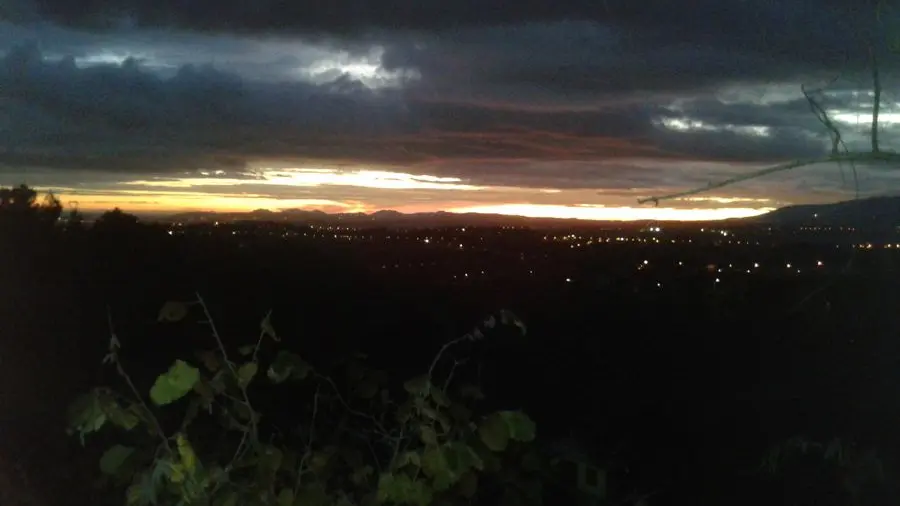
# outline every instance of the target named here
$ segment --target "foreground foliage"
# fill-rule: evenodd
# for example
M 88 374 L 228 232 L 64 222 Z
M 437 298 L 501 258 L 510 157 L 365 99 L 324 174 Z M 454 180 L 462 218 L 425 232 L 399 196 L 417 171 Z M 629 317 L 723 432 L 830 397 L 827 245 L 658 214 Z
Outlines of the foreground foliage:
M 834 438 L 826 442 L 813 441 L 803 437 L 794 437 L 770 448 L 761 465 L 762 469 L 772 475 L 781 476 L 786 482 L 801 485 L 812 477 L 820 492 L 828 492 L 828 488 L 821 489 L 820 481 L 824 476 L 825 482 L 833 486 L 845 503 L 855 506 L 865 504 L 879 504 L 884 499 L 875 499 L 887 481 L 884 465 L 874 448 L 862 448 L 856 443 Z
M 384 372 L 367 366 L 364 356 L 354 356 L 322 370 L 297 353 L 277 348 L 280 341 L 268 315 L 262 320 L 258 339 L 229 354 L 201 297 L 195 301 L 167 303 L 160 312 L 160 321 L 179 321 L 200 310 L 210 328 L 213 348 L 198 351 L 194 361 L 176 359 L 145 393 L 137 388 L 119 358 L 121 344 L 113 331 L 104 362 L 115 367 L 126 388 L 122 391 L 107 387 L 93 389 L 75 401 L 70 410 L 70 433 L 82 439 L 109 427 L 117 428 L 117 443 L 107 449 L 98 463 L 107 488 L 124 494 L 127 506 L 168 505 L 204 505 L 343 506 L 388 504 L 420 506 L 463 503 L 539 504 L 541 482 L 529 473 L 539 472 L 539 462 L 529 443 L 535 439 L 535 423 L 521 411 L 478 412 L 483 395 L 476 385 L 455 381 L 456 361 L 443 378 L 436 378 L 436 369 L 450 346 L 481 339 L 495 325 L 524 325 L 506 310 L 487 319 L 470 333 L 441 347 L 425 374 L 394 384 Z M 257 404 L 273 407 L 264 416 Z

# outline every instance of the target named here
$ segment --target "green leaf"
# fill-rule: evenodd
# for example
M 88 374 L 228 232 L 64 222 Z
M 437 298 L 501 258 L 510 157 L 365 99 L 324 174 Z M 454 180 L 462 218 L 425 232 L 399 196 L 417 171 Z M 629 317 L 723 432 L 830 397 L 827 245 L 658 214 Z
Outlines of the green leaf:
M 221 365 L 219 358 L 216 352 L 211 350 L 204 350 L 195 353 L 197 357 L 210 372 L 214 373 L 220 369 Z
M 351 476 L 351 482 L 355 485 L 360 487 L 365 485 L 368 483 L 368 479 L 374 472 L 374 468 L 370 465 L 364 465 L 354 470 Z
M 433 427 L 426 425 L 420 425 L 420 438 L 423 443 L 427 445 L 436 445 L 438 444 L 436 432 Z
M 297 354 L 285 351 L 280 351 L 276 356 L 273 362 L 267 370 L 267 375 L 269 379 L 276 383 L 281 383 L 290 378 L 297 380 L 302 380 L 306 378 L 312 370 L 312 367 Z
M 422 469 L 426 476 L 432 478 L 435 491 L 445 491 L 454 485 L 468 472 L 473 469 L 483 469 L 483 462 L 470 446 L 455 441 L 440 447 L 432 447 L 426 450 L 422 458 Z
M 452 426 L 450 419 L 442 413 L 427 405 L 421 405 L 419 408 L 422 415 L 433 422 L 438 422 L 441 426 L 441 427 L 445 432 L 449 431 Z
M 83 441 L 86 434 L 98 431 L 106 422 L 108 418 L 102 407 L 100 399 L 100 393 L 97 389 L 89 393 L 78 397 L 70 406 L 68 412 L 69 428 L 69 432 L 73 433 L 77 432 Z
M 292 489 L 288 488 L 282 488 L 278 495 L 277 500 L 278 506 L 293 506 L 294 500 L 294 493 Z
M 461 496 L 467 499 L 471 499 L 477 493 L 478 485 L 478 476 L 472 472 L 466 472 L 460 479 L 457 484 L 457 490 Z
M 454 472 L 447 460 L 446 456 L 442 448 L 431 447 L 425 451 L 422 458 L 422 469 L 425 475 L 434 480 L 434 487 L 436 491 L 442 491 L 447 489 L 453 484 Z
M 529 442 L 535 440 L 536 430 L 536 424 L 529 416 L 522 412 L 518 411 L 502 411 L 498 413 L 503 419 L 507 426 L 509 437 L 513 440 L 523 442 Z
M 210 486 L 217 489 L 228 481 L 228 472 L 223 467 L 214 464 L 206 473 L 203 482 L 204 486 Z
M 281 468 L 284 457 L 283 453 L 279 448 L 272 446 L 266 446 L 259 458 L 259 466 L 271 472 L 276 472 Z
M 103 407 L 110 422 L 117 426 L 126 430 L 130 430 L 136 427 L 139 423 L 141 419 L 139 413 L 142 408 L 138 404 L 134 404 L 126 408 L 122 408 L 113 400 L 110 404 Z
M 209 386 L 215 394 L 221 394 L 227 392 L 229 385 L 233 385 L 234 378 L 223 369 L 217 372 L 208 382 Z
M 216 393 L 214 388 L 210 381 L 201 378 L 194 386 L 193 389 L 198 395 L 202 405 L 208 408 L 214 400 Z
M 244 402 L 240 402 L 235 400 L 232 407 L 233 412 L 239 420 L 244 421 L 258 421 L 260 417 L 259 413 L 251 410 Z M 244 428 L 240 428 L 239 430 L 244 430 Z
M 314 472 L 324 470 L 330 462 L 336 451 L 336 447 L 330 446 L 321 451 L 316 451 L 312 452 L 308 465 L 310 469 L 314 471 Z
M 246 345 L 239 348 L 238 347 L 238 352 L 243 356 L 248 356 L 252 355 L 256 348 L 254 345 Z
M 451 445 L 456 452 L 460 461 L 470 468 L 475 469 L 480 471 L 484 470 L 484 462 L 478 454 L 472 447 L 460 442 L 456 442 Z
M 171 483 L 183 483 L 187 476 L 187 471 L 181 463 L 177 463 L 165 460 L 160 461 L 160 468 L 164 476 L 168 478 Z
M 237 506 L 238 500 L 239 498 L 237 492 L 233 491 L 230 491 L 220 496 L 213 502 L 213 506 Z
M 432 503 L 433 497 L 433 492 L 423 481 L 415 481 L 407 475 L 403 474 L 396 475 L 385 473 L 380 476 L 376 496 L 376 500 L 378 504 L 389 503 L 404 504 L 414 506 L 428 506 Z
M 120 445 L 115 445 L 107 450 L 102 456 L 99 463 L 100 469 L 103 474 L 110 475 L 115 475 L 126 460 L 134 453 L 135 449 L 133 448 Z
M 479 437 L 484 444 L 491 450 L 497 452 L 502 452 L 507 448 L 510 437 L 509 430 L 505 419 L 500 413 L 494 413 L 485 419 L 478 428 Z
M 159 322 L 176 322 L 180 321 L 186 317 L 188 313 L 188 309 L 185 303 L 178 301 L 167 301 L 162 307 L 159 312 L 158 319 Z
M 430 390 L 430 379 L 428 375 L 423 375 L 407 380 L 404 384 L 404 388 L 410 395 L 424 395 Z
M 193 473 L 197 467 L 197 456 L 192 446 L 189 441 L 183 433 L 178 433 L 176 436 L 176 440 L 177 450 L 181 459 L 181 463 L 189 473 Z
M 398 457 L 396 462 L 394 466 L 397 470 L 407 465 L 412 465 L 416 467 L 421 467 L 422 464 L 420 454 L 413 451 L 409 451 L 402 454 Z
M 490 449 L 482 442 L 481 444 L 477 444 L 474 450 L 481 461 L 481 465 L 478 469 L 486 473 L 493 474 L 500 472 L 503 467 L 503 462 L 496 452 Z
M 273 326 L 271 319 L 272 311 L 270 310 L 263 319 L 260 324 L 260 328 L 263 335 L 270 337 L 277 342 L 281 340 L 277 335 Z
M 452 404 L 449 399 L 442 389 L 435 387 L 431 387 L 431 394 L 433 399 L 437 405 L 444 408 L 448 407 Z
M 257 373 L 258 369 L 258 364 L 255 362 L 249 362 L 244 364 L 238 369 L 237 374 L 238 383 L 240 387 L 244 388 L 250 383 Z
M 150 394 L 151 399 L 155 404 L 160 406 L 172 403 L 180 399 L 192 390 L 197 381 L 200 379 L 200 374 L 198 369 L 181 360 L 176 360 L 167 372 L 159 376 L 151 389 Z
M 336 503 L 335 501 L 334 506 L 355 506 L 355 503 L 348 497 L 344 494 L 341 495 L 341 496 L 337 498 Z
M 156 488 L 159 481 L 157 473 L 151 473 L 145 471 L 136 477 L 132 485 L 127 489 L 126 496 L 126 502 L 127 506 L 146 506 L 157 503 L 157 493 Z
M 331 504 L 331 499 L 321 485 L 311 483 L 311 484 L 304 486 L 298 493 L 295 500 L 295 504 L 299 506 L 327 506 Z

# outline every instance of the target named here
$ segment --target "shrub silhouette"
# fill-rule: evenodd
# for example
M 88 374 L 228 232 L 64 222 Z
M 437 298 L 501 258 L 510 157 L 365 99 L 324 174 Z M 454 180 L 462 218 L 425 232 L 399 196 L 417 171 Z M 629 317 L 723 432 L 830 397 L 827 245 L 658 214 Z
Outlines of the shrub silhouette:
M 126 213 L 117 207 L 112 210 L 104 212 L 101 216 L 96 219 L 93 225 L 94 230 L 100 232 L 106 232 L 119 233 L 134 229 L 139 223 L 139 218 L 132 214 Z
M 57 223 L 62 213 L 62 206 L 59 200 L 52 192 L 47 194 L 39 203 L 37 191 L 23 184 L 16 187 L 6 188 L 0 188 L 0 228 L 7 233 L 51 228 Z

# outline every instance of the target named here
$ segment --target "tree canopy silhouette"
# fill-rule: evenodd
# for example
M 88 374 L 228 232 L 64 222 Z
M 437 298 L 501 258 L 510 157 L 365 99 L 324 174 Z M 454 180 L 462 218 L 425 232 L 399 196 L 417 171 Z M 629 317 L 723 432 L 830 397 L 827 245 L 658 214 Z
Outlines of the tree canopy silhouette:
M 11 261 L 12 257 L 25 258 L 32 257 L 35 251 L 47 247 L 47 239 L 54 234 L 57 224 L 62 213 L 62 206 L 58 198 L 51 193 L 45 194 L 43 198 L 39 198 L 37 191 L 24 184 L 15 187 L 7 188 L 0 188 L 0 234 L 10 247 L 3 248 L 5 261 Z
M 37 191 L 24 184 L 17 187 L 7 188 L 0 188 L 0 220 L 7 231 L 16 224 L 30 227 L 39 226 L 54 226 L 62 214 L 62 205 L 58 198 L 50 191 L 39 203 Z
M 139 218 L 132 214 L 126 213 L 117 207 L 112 210 L 104 212 L 94 223 L 93 228 L 98 231 L 104 231 L 117 232 L 132 229 L 139 224 Z

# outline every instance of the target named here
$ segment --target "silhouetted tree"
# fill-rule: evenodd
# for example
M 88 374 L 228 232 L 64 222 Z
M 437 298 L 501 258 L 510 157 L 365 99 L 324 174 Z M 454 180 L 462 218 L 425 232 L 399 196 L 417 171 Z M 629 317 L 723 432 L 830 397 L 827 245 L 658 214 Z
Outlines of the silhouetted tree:
M 133 229 L 139 224 L 139 220 L 137 216 L 127 213 L 117 207 L 112 210 L 104 213 L 94 222 L 93 228 L 98 231 L 120 232 Z
M 71 207 L 64 219 L 66 228 L 68 230 L 75 230 L 82 229 L 84 224 L 84 215 L 80 211 L 76 205 Z
M 16 256 L 21 259 L 31 257 L 36 250 L 47 249 L 53 249 L 47 242 L 53 234 L 62 212 L 62 206 L 59 200 L 51 193 L 46 194 L 43 199 L 39 200 L 37 191 L 23 184 L 16 187 L 8 188 L 0 188 L 0 233 L 11 247 L 4 247 L 6 262 L 12 259 L 9 255 Z
M 0 188 L 0 218 L 8 228 L 12 224 L 18 224 L 30 227 L 44 225 L 54 225 L 59 219 L 62 213 L 62 206 L 58 198 L 51 192 L 46 195 L 42 202 L 38 202 L 38 192 L 23 183 L 17 187 L 9 188 Z

